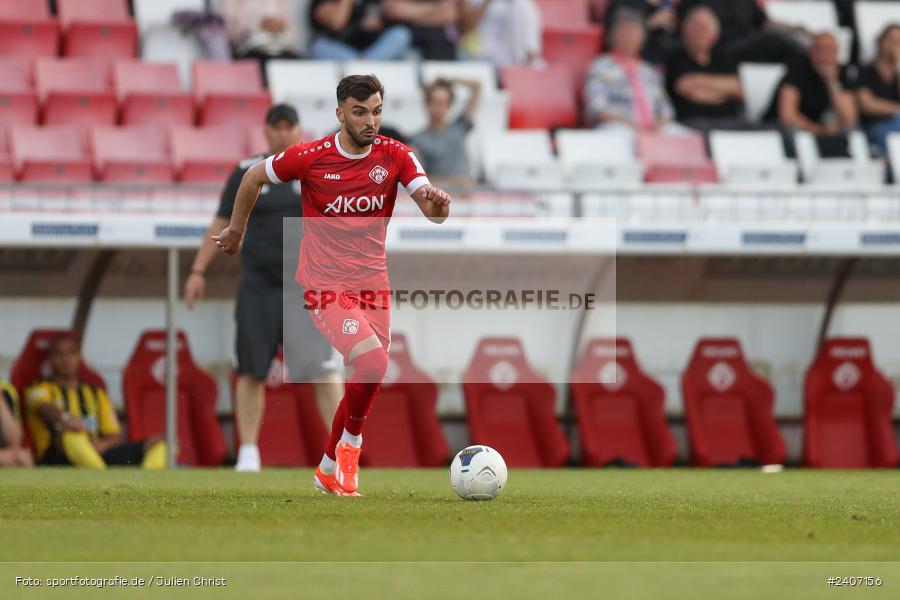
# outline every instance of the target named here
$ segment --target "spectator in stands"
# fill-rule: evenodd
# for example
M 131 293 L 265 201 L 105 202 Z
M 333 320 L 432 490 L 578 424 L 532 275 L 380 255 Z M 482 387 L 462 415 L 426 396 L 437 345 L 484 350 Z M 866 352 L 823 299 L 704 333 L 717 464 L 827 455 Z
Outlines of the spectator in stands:
M 802 47 L 792 38 L 792 34 L 809 35 L 803 28 L 784 25 L 769 20 L 758 0 L 681 0 L 677 10 L 681 21 L 693 9 L 698 6 L 707 6 L 714 12 L 720 21 L 723 50 L 731 55 L 736 62 L 791 63 L 801 57 L 803 53 Z
M 838 61 L 838 45 L 833 33 L 819 33 L 814 38 L 808 56 L 790 65 L 788 71 L 780 83 L 777 92 L 764 120 L 778 122 L 786 131 L 787 148 L 792 148 L 792 130 L 807 131 L 817 136 L 820 153 L 824 156 L 846 156 L 848 152 L 845 131 L 857 125 L 858 116 L 854 95 L 848 90 L 846 69 L 842 69 Z
M 0 381 L 0 467 L 33 467 L 33 461 L 30 451 L 23 446 L 23 435 L 19 413 L 19 403 L 16 389 L 8 382 Z
M 438 79 L 425 88 L 426 105 L 429 116 L 429 123 L 426 129 L 411 139 L 431 178 L 449 183 L 466 184 L 472 183 L 465 143 L 468 133 L 472 130 L 474 117 L 480 101 L 481 83 L 476 80 L 448 79 Z M 469 97 L 462 114 L 452 121 L 447 118 L 455 97 L 453 87 L 454 83 L 466 86 L 469 90 Z
M 633 132 L 642 131 L 683 131 L 683 128 L 672 122 L 674 111 L 665 90 L 661 76 L 652 66 L 641 60 L 640 53 L 645 37 L 643 19 L 640 14 L 624 10 L 619 11 L 609 33 L 611 40 L 611 52 L 595 60 L 588 69 L 585 87 L 586 121 L 593 126 Z
M 719 24 L 714 12 L 705 6 L 698 6 L 687 14 L 682 25 L 683 46 L 672 53 L 666 64 L 667 86 L 674 105 L 678 121 L 690 127 L 704 130 L 740 128 L 747 127 L 741 118 L 742 106 L 742 91 L 736 64 L 717 44 L 719 40 Z
M 411 48 L 412 36 L 408 27 L 401 25 L 386 26 L 382 10 L 381 0 L 312 0 L 310 6 L 310 22 L 315 35 L 310 47 L 311 56 L 316 59 L 345 60 L 365 59 L 370 60 L 393 60 L 403 58 Z
M 513 65 L 533 65 L 541 63 L 541 34 L 542 28 L 540 12 L 534 0 L 460 0 L 462 4 L 460 21 L 462 37 L 460 44 L 461 53 L 467 58 L 488 60 L 498 69 Z
M 130 442 L 125 438 L 115 411 L 104 389 L 80 379 L 81 355 L 77 341 L 72 335 L 62 334 L 51 341 L 48 354 L 48 362 L 51 372 L 49 377 L 28 387 L 25 394 L 27 409 L 26 420 L 39 462 L 46 465 L 71 465 L 94 469 L 104 469 L 109 465 L 142 465 L 146 468 L 165 468 L 166 445 L 158 436 L 142 442 Z
M 273 58 L 298 58 L 300 54 L 299 39 L 293 13 L 291 0 L 215 0 L 216 11 L 224 18 L 226 30 L 235 58 L 256 58 L 264 62 Z
M 459 6 L 457 0 L 382 0 L 385 19 L 388 23 L 406 25 L 412 34 L 412 46 L 419 51 L 425 60 L 456 60 L 455 27 L 459 17 Z
M 887 26 L 879 36 L 877 44 L 877 55 L 875 61 L 860 71 L 857 87 L 857 96 L 861 119 L 870 143 L 878 148 L 882 156 L 887 156 L 887 136 L 892 133 L 900 133 L 900 76 L 900 24 L 895 23 Z
M 615 17 L 619 10 L 626 9 L 631 10 L 643 15 L 647 32 L 647 39 L 642 52 L 643 59 L 653 64 L 664 64 L 672 51 L 678 46 L 676 8 L 680 0 L 611 0 L 606 7 L 603 19 L 604 30 L 610 31 Z

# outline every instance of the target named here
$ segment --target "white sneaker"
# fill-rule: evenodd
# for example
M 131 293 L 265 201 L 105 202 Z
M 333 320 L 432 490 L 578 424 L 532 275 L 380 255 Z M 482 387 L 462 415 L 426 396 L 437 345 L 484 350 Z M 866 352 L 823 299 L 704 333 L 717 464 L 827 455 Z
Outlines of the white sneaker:
M 261 461 L 258 446 L 250 444 L 244 444 L 239 447 L 237 461 L 235 467 L 235 472 L 259 472 L 261 469 Z

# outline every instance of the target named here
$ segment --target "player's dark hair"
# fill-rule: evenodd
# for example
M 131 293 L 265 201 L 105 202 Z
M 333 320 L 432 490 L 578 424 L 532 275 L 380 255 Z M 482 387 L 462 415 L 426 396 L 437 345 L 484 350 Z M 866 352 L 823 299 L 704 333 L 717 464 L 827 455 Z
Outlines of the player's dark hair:
M 48 347 L 48 352 L 52 353 L 58 349 L 64 342 L 72 342 L 80 351 L 80 338 L 73 332 L 62 332 L 54 335 L 49 342 Z
M 444 89 L 448 91 L 450 104 L 452 104 L 455 98 L 455 96 L 452 84 L 447 80 L 442 78 L 438 78 L 429 85 L 425 87 L 425 97 L 426 101 L 430 101 L 433 92 L 439 89 Z
M 376 76 L 371 75 L 349 75 L 345 77 L 339 82 L 336 92 L 338 104 L 344 103 L 350 97 L 363 102 L 378 92 L 384 98 L 384 87 Z

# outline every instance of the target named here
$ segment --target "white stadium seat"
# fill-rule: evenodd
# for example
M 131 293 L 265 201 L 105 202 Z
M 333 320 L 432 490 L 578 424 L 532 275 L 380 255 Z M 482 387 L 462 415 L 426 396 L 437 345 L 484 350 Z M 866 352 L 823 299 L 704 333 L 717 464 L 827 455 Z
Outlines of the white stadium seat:
M 643 181 L 643 165 L 635 158 L 634 147 L 634 137 L 625 133 L 588 130 L 559 130 L 556 134 L 556 140 L 560 161 L 569 184 L 580 190 L 616 187 L 636 187 Z
M 496 131 L 481 132 L 482 154 L 485 176 L 489 183 L 500 189 L 533 190 L 560 189 L 563 184 L 562 173 L 559 163 L 553 155 L 550 134 L 545 130 L 517 130 L 504 132 Z
M 340 63 L 332 61 L 292 60 L 270 60 L 266 68 L 269 87 L 275 102 L 285 102 L 293 105 L 299 111 L 303 128 L 319 138 L 337 129 L 338 123 L 335 115 L 336 101 L 335 90 L 340 78 Z
M 889 162 L 892 170 L 894 185 L 900 185 L 900 133 L 893 133 L 888 136 L 887 146 Z
M 477 79 L 481 84 L 481 101 L 475 119 L 477 129 L 507 129 L 509 117 L 509 94 L 499 88 L 493 65 L 484 61 L 424 61 L 421 67 L 421 82 L 426 85 L 439 78 Z M 451 113 L 453 117 L 459 114 L 468 98 L 468 90 L 458 85 L 454 90 L 457 97 Z
M 863 132 L 856 131 L 849 134 L 849 141 L 851 158 L 820 158 L 818 147 L 814 136 L 808 132 L 796 132 L 794 137 L 798 162 L 805 182 L 816 185 L 838 186 L 853 189 L 863 186 L 877 186 L 883 182 L 884 174 L 882 166 L 871 159 Z
M 407 136 L 422 131 L 427 124 L 427 116 L 424 105 L 424 96 L 419 80 L 417 66 L 413 61 L 350 61 L 343 64 L 343 75 L 356 74 L 374 74 L 378 77 L 385 89 L 383 126 L 394 127 Z
M 833 31 L 839 27 L 838 15 L 835 7 L 832 2 L 824 0 L 769 0 L 765 5 L 766 14 L 773 21 L 793 25 L 800 25 L 812 32 Z
M 762 118 L 772 101 L 780 81 L 787 69 L 785 65 L 779 64 L 749 63 L 742 63 L 739 67 L 739 75 L 744 95 L 746 117 L 753 122 L 759 122 Z
M 177 64 L 182 85 L 187 88 L 191 88 L 191 70 L 193 62 L 203 57 L 202 49 L 197 39 L 190 33 L 186 34 L 172 25 L 172 15 L 179 11 L 205 12 L 205 0 L 134 0 L 135 19 L 140 35 L 141 56 L 143 60 L 154 62 L 173 62 Z
M 709 137 L 712 156 L 718 171 L 720 180 L 727 183 L 745 185 L 764 185 L 791 186 L 797 182 L 797 163 L 786 158 L 781 134 L 775 131 L 744 132 L 722 131 L 712 131 Z
M 876 52 L 875 48 L 877 37 L 885 26 L 891 23 L 900 23 L 900 1 L 887 2 L 883 1 L 859 1 L 854 5 L 856 20 L 856 30 L 858 34 L 859 48 L 859 64 L 867 64 L 874 59 Z

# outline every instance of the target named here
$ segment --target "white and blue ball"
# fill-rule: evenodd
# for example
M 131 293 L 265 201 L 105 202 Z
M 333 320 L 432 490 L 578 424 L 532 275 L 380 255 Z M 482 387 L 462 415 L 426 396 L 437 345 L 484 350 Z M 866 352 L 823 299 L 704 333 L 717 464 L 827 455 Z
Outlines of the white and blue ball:
M 459 496 L 467 500 L 491 500 L 500 494 L 506 485 L 508 476 L 507 467 L 503 458 L 496 450 L 487 446 L 475 445 L 461 450 L 454 458 L 450 467 L 450 483 Z

